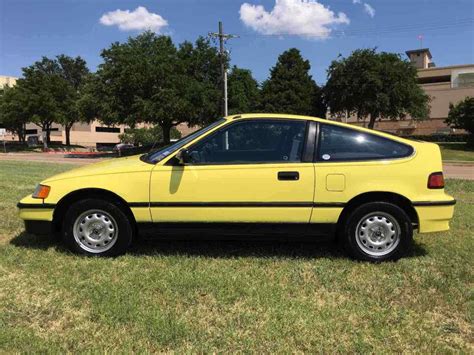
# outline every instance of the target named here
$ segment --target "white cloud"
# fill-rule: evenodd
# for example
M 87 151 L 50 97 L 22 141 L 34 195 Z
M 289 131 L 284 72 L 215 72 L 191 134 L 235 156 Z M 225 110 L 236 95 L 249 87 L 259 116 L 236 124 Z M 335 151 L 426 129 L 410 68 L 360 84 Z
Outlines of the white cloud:
M 102 15 L 100 19 L 100 23 L 107 26 L 118 26 L 120 30 L 127 31 L 136 30 L 140 31 L 145 30 L 151 30 L 158 33 L 162 28 L 168 26 L 168 21 L 158 14 L 150 12 L 144 7 L 140 6 L 133 11 L 127 10 L 122 10 L 118 9 L 114 11 L 108 12 Z
M 344 13 L 340 12 L 336 14 L 327 7 L 314 0 L 275 0 L 275 7 L 268 13 L 262 5 L 255 5 L 247 3 L 242 4 L 240 10 L 240 20 L 247 26 L 260 33 L 271 35 L 297 35 L 314 38 L 323 39 L 330 37 L 333 25 L 345 24 L 349 24 L 350 20 Z
M 362 3 L 362 0 L 352 0 L 352 3 L 357 5 L 362 4 L 363 4 L 364 10 L 371 18 L 374 18 L 376 12 L 375 10 L 370 4 L 366 3 Z
M 372 19 L 375 15 L 375 10 L 370 4 L 366 3 L 364 3 L 364 10 Z

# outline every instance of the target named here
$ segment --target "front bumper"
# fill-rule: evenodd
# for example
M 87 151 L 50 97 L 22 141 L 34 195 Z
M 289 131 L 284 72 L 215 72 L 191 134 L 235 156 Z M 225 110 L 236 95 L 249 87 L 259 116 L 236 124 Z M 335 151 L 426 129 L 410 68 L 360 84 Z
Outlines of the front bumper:
M 24 220 L 39 221 L 47 221 L 52 222 L 55 205 L 42 203 L 25 203 L 21 202 L 16 205 L 19 209 L 19 214 L 20 218 Z
M 55 204 L 51 204 L 45 203 L 41 200 L 34 199 L 30 196 L 27 196 L 18 203 L 17 206 L 19 210 L 19 217 L 24 220 L 26 233 L 41 235 L 49 235 L 52 231 L 52 224 Z

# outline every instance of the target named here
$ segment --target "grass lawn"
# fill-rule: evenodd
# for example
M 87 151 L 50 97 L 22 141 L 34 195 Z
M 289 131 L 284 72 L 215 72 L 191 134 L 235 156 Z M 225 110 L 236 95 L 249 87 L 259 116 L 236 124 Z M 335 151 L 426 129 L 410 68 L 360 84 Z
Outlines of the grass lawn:
M 474 182 L 448 180 L 446 189 L 459 200 L 451 232 L 417 236 L 413 254 L 395 263 L 371 264 L 349 260 L 331 245 L 275 242 L 163 242 L 144 240 L 137 244 L 128 255 L 113 259 L 100 259 L 75 256 L 65 251 L 50 239 L 25 234 L 14 204 L 32 190 L 38 181 L 54 173 L 70 169 L 71 165 L 0 162 L 0 330 L 0 352 L 27 351 L 125 351 L 228 352 L 241 351 L 264 352 L 460 352 L 474 353 L 473 302 L 474 236 Z
M 443 161 L 455 160 L 460 161 L 474 161 L 474 147 L 469 147 L 464 143 L 439 143 L 441 150 Z

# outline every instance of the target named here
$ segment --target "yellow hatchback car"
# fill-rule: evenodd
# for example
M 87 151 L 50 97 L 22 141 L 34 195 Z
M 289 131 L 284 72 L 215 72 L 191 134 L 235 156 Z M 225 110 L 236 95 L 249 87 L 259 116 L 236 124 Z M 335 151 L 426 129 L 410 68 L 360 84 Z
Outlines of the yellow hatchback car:
M 414 228 L 420 233 L 447 231 L 454 211 L 455 200 L 445 193 L 440 150 L 436 144 L 407 140 L 384 133 L 312 117 L 268 114 L 244 114 L 223 118 L 167 147 L 144 155 L 110 160 L 72 170 L 42 181 L 33 194 L 22 199 L 18 206 L 28 232 L 39 234 L 46 231 L 58 232 L 71 250 L 88 255 L 114 256 L 124 253 L 142 227 L 177 228 L 229 231 L 260 234 L 270 231 L 275 235 L 283 233 L 289 237 L 294 229 L 314 237 L 334 236 L 353 257 L 364 260 L 379 261 L 399 258 L 410 247 Z

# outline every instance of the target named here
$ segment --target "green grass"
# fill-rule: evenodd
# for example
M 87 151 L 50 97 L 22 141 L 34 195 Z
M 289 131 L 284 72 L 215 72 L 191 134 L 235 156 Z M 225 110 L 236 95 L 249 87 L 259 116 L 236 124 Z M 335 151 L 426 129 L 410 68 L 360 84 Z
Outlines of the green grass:
M 140 241 L 127 255 L 113 259 L 86 258 L 69 254 L 50 239 L 25 234 L 14 205 L 24 195 L 30 193 L 38 181 L 54 173 L 70 169 L 71 165 L 56 165 L 10 162 L 0 162 L 0 278 L 0 352 L 87 351 L 266 352 L 473 352 L 473 328 L 474 182 L 448 180 L 446 189 L 457 198 L 456 214 L 450 232 L 417 236 L 412 254 L 394 263 L 374 264 L 353 261 L 336 251 L 332 245 L 321 244 L 268 242 L 174 242 Z
M 474 148 L 468 146 L 464 143 L 440 143 L 441 152 L 443 161 L 448 161 L 452 160 L 461 161 L 474 161 Z

